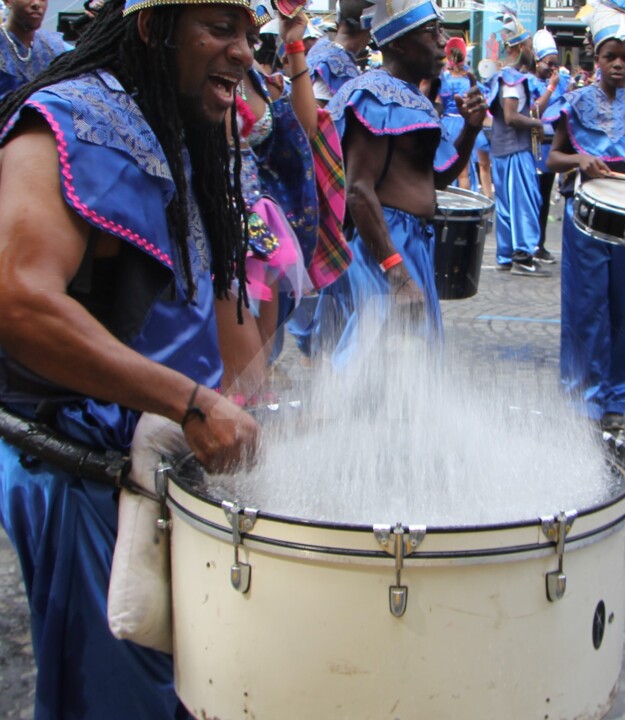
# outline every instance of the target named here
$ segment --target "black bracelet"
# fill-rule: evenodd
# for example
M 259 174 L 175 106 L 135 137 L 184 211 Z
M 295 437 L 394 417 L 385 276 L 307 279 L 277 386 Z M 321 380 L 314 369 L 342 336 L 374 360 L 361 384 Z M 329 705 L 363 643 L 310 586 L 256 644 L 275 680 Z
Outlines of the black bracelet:
M 292 82 L 302 76 L 309 73 L 308 67 L 298 73 L 290 77 L 290 81 Z
M 206 415 L 198 406 L 194 404 L 200 385 L 198 382 L 193 389 L 188 402 L 187 407 L 180 424 L 183 429 L 188 421 L 193 417 L 197 417 L 203 422 L 206 420 Z

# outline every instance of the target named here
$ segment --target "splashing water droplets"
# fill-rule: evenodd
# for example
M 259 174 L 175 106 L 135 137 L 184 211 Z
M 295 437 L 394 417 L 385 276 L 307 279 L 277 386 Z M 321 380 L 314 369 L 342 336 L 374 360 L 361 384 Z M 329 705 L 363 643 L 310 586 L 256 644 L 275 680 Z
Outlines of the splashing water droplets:
M 207 478 L 209 495 L 230 498 L 272 514 L 322 521 L 359 524 L 392 523 L 463 526 L 527 521 L 562 510 L 587 508 L 609 497 L 611 488 L 598 437 L 587 421 L 575 415 L 554 386 L 550 392 L 524 378 L 514 385 L 493 366 L 473 369 L 429 346 L 413 327 L 387 322 L 373 323 L 361 335 L 367 339 L 345 368 L 335 369 L 328 360 L 320 365 L 300 390 L 302 406 L 299 412 L 285 404 L 264 427 L 264 456 L 254 472 L 232 478 Z

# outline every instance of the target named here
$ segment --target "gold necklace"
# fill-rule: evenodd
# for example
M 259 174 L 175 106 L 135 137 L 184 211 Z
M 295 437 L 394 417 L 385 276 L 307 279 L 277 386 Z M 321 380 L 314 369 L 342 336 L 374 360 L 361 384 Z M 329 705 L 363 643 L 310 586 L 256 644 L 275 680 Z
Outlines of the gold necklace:
M 18 60 L 22 62 L 27 62 L 31 59 L 32 51 L 32 43 L 28 48 L 27 52 L 25 56 L 21 56 L 17 45 L 7 30 L 5 24 L 2 24 L 1 28 L 6 38 L 9 42 L 12 47 L 15 54 Z

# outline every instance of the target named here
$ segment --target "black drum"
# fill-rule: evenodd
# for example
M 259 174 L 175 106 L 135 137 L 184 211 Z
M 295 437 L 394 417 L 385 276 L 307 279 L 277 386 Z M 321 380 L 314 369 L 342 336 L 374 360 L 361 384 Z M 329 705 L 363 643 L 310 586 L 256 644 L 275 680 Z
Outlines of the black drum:
M 437 206 L 434 223 L 436 237 L 434 265 L 437 291 L 441 300 L 465 299 L 477 294 L 487 225 L 491 221 L 494 205 L 493 201 L 478 193 L 453 187 L 449 187 L 442 191 L 437 191 Z
M 602 178 L 587 181 L 580 186 L 575 195 L 574 202 L 574 222 L 577 227 L 595 239 L 619 245 L 625 244 L 625 181 L 616 179 Z

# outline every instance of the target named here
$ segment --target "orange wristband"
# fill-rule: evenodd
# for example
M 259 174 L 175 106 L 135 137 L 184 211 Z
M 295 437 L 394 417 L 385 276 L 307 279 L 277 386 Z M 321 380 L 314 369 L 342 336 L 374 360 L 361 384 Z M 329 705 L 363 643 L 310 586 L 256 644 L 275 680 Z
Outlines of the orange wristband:
M 398 253 L 395 253 L 388 257 L 380 263 L 380 269 L 384 272 L 386 272 L 397 265 L 403 262 L 402 256 Z
M 285 54 L 290 55 L 305 52 L 305 46 L 303 40 L 298 40 L 300 41 L 296 41 L 289 43 L 285 43 Z

